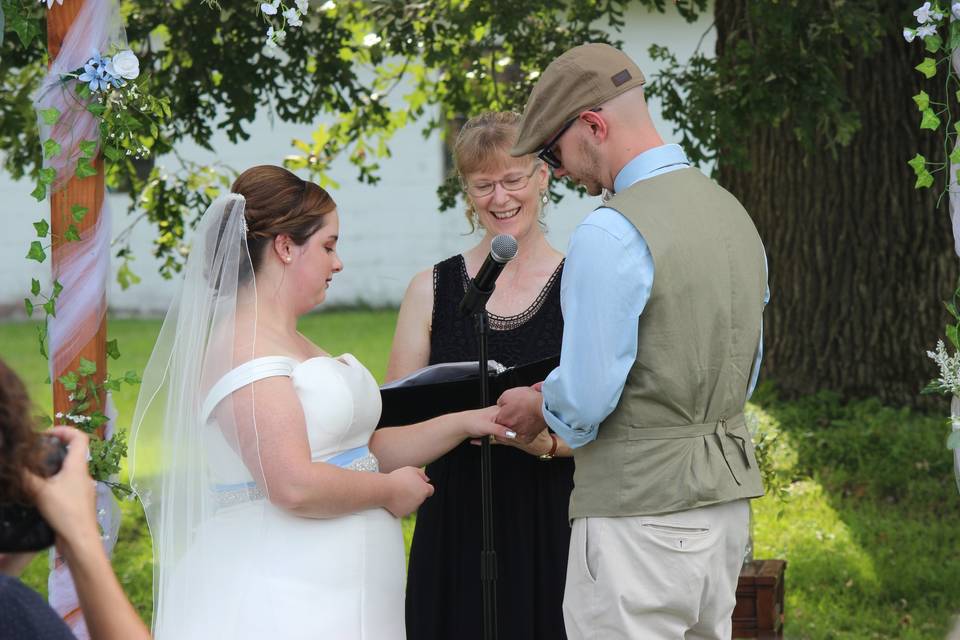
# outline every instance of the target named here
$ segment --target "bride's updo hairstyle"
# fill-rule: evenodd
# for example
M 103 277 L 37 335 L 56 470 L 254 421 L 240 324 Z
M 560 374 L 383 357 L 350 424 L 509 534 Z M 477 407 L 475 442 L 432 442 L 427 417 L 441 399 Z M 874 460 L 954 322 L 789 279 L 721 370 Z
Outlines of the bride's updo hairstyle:
M 323 226 L 326 216 L 336 208 L 336 203 L 327 191 L 312 182 L 303 180 L 291 172 L 281 167 L 270 165 L 260 165 L 249 168 L 239 175 L 230 190 L 245 197 L 245 216 L 248 229 L 247 240 L 252 266 L 255 272 L 259 269 L 266 251 L 275 237 L 279 235 L 288 235 L 296 245 L 301 246 L 318 230 Z

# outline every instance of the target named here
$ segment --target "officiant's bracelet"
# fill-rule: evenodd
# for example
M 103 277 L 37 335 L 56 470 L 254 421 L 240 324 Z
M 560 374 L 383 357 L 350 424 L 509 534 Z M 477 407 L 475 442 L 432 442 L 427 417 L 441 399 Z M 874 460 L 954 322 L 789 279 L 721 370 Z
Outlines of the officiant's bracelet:
M 558 447 L 558 439 L 556 435 L 551 432 L 549 434 L 551 438 L 552 442 L 551 448 L 549 452 L 540 455 L 539 460 L 543 461 L 547 461 L 553 459 L 557 451 Z

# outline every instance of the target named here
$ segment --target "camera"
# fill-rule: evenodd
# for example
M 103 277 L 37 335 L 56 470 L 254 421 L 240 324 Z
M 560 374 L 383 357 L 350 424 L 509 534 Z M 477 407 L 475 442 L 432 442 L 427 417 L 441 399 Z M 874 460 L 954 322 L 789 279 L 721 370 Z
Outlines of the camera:
M 9 504 L 0 504 L 0 552 L 16 553 L 42 550 L 53 545 L 55 540 L 55 533 L 42 517 L 35 507 L 19 504 L 11 503 Z M 43 453 L 41 475 L 46 478 L 54 475 L 60 470 L 67 453 L 67 447 L 55 436 L 44 436 L 41 442 Z

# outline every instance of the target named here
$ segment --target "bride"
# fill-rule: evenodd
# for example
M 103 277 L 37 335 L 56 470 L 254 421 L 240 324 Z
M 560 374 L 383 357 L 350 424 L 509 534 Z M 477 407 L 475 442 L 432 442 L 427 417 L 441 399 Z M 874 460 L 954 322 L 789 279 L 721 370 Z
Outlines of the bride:
M 404 547 L 399 518 L 412 512 L 434 491 L 421 467 L 470 437 L 513 434 L 494 422 L 496 407 L 447 415 L 416 425 L 374 431 L 381 409 L 379 390 L 370 372 L 350 354 L 331 356 L 297 331 L 297 319 L 323 301 L 332 279 L 343 267 L 336 251 L 340 232 L 337 208 L 327 191 L 277 166 L 256 166 L 239 175 L 230 194 L 213 202 L 199 223 L 181 287 L 168 312 L 144 376 L 133 424 L 132 484 L 143 503 L 154 544 L 154 631 L 157 638 L 265 638 L 398 639 L 404 637 Z

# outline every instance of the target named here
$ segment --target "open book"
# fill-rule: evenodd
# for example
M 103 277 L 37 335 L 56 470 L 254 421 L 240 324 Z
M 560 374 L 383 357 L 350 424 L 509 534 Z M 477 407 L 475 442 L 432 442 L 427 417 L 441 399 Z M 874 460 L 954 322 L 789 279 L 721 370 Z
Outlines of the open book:
M 404 377 L 382 385 L 381 390 L 453 381 L 479 377 L 478 362 L 473 360 L 468 362 L 452 362 L 435 364 L 419 369 Z M 508 368 L 493 360 L 488 360 L 488 375 L 497 375 Z
M 431 365 L 381 387 L 382 409 L 380 427 L 411 424 L 456 411 L 480 408 L 481 398 L 478 362 L 456 362 Z M 559 363 L 559 354 L 549 358 L 512 367 L 505 367 L 492 360 L 488 361 L 490 399 L 493 404 L 506 389 L 521 386 L 529 386 L 542 381 Z

